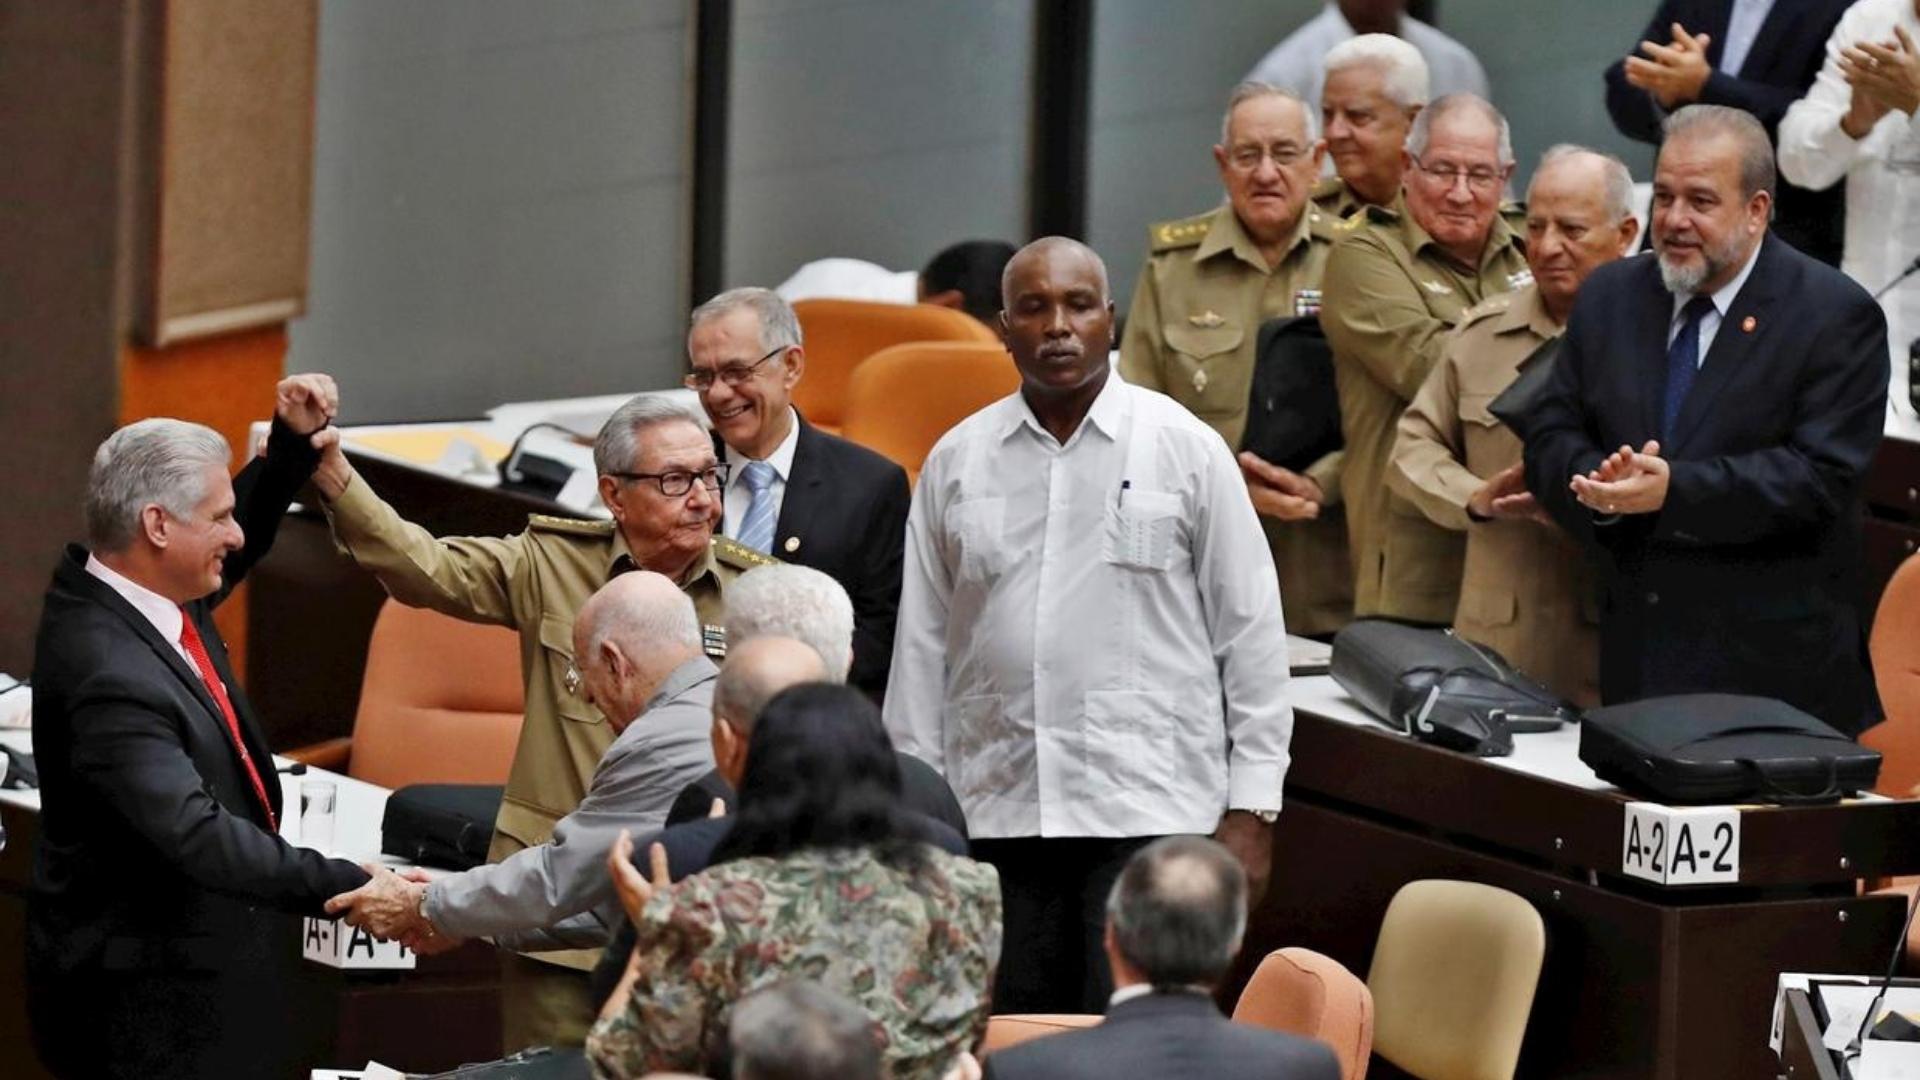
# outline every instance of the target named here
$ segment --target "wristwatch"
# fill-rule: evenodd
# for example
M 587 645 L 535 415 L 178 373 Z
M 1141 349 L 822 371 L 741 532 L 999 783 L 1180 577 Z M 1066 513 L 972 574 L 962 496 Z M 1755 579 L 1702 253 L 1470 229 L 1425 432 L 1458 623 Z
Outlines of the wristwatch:
M 1279 812 L 1274 810 L 1254 810 L 1249 809 L 1241 811 L 1253 816 L 1264 824 L 1271 826 L 1277 822 Z

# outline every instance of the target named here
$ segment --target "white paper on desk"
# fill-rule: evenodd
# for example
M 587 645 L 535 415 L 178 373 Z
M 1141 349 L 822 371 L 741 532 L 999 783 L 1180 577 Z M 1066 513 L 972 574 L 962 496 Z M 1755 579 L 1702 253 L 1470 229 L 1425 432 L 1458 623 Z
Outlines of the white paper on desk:
M 30 686 L 5 674 L 0 674 L 0 697 L 0 729 L 31 729 L 32 690 Z
M 1859 1034 L 1867 1001 L 1836 1001 L 1829 988 L 1823 987 L 1822 999 L 1827 1009 L 1829 1021 L 1822 1037 L 1822 1043 L 1826 1049 L 1835 1052 L 1845 1052 Z
M 1869 1039 L 1863 1044 L 1861 1056 L 1852 1067 L 1851 1073 L 1855 1080 L 1920 1080 L 1920 1043 Z

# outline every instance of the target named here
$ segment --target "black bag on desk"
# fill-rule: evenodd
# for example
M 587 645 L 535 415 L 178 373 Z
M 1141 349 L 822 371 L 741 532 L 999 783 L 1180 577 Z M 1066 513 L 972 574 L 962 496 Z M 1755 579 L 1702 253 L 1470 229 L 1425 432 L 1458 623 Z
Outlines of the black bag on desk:
M 382 823 L 382 852 L 422 865 L 464 871 L 485 863 L 503 794 L 501 785 L 417 784 L 398 789 L 389 796 Z
M 1870 788 L 1877 778 L 1881 756 L 1791 705 L 1772 699 L 1726 694 L 1694 694 L 1654 698 L 1587 711 L 1581 731 L 1579 756 L 1600 778 L 1629 791 L 1670 803 L 1720 803 L 1733 802 L 1824 803 Z
M 426 1080 L 589 1080 L 591 1070 L 584 1056 L 584 1047 L 561 1048 L 542 1046 L 522 1050 L 506 1058 L 491 1062 L 465 1065 L 447 1072 L 433 1074 Z
M 1299 473 L 1343 445 L 1330 348 L 1314 315 L 1269 319 L 1258 331 L 1255 364 L 1241 448 L 1271 463 Z
M 1578 711 L 1508 663 L 1495 650 L 1467 641 L 1448 630 L 1412 626 L 1383 618 L 1361 618 L 1336 633 L 1330 675 L 1368 711 L 1391 726 L 1426 742 L 1483 756 L 1502 756 L 1511 753 L 1513 731 L 1550 729 L 1578 717 Z

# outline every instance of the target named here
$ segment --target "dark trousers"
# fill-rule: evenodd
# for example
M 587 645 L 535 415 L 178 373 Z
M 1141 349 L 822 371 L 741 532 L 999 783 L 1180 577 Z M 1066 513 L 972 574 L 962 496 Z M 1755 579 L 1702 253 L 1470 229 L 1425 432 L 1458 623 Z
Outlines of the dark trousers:
M 1003 905 L 1004 940 L 993 996 L 994 1013 L 1104 1013 L 1114 986 L 1103 947 L 1106 899 L 1129 856 L 1157 837 L 1135 838 L 1058 838 L 974 839 L 971 844 L 973 857 L 994 866 L 999 875 Z

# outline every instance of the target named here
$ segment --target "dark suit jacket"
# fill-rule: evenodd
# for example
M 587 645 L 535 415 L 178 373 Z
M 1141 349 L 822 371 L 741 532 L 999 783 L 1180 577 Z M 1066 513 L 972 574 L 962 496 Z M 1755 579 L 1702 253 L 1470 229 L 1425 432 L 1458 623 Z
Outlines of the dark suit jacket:
M 1115 1077 L 1203 1077 L 1209 1080 L 1340 1080 L 1339 1063 L 1329 1047 L 1317 1041 L 1231 1021 L 1221 1015 L 1209 997 L 1185 993 L 1154 993 L 1115 1005 L 1099 1025 L 1026 1042 L 986 1056 L 983 1075 L 994 1080 L 1110 1080 Z
M 847 681 L 877 698 L 884 690 L 890 663 L 901 583 L 905 526 L 911 496 L 904 469 L 878 453 L 813 427 L 801 417 L 792 467 L 775 530 L 773 555 L 782 560 L 820 570 L 838 581 L 850 594 L 855 616 L 852 669 Z M 716 451 L 725 454 L 716 434 Z
M 299 960 L 293 921 L 272 913 L 319 915 L 324 900 L 367 880 L 358 866 L 285 844 L 270 828 L 214 700 L 196 672 L 136 609 L 84 569 L 88 552 L 74 545 L 62 557 L 45 598 L 35 652 L 33 730 L 43 806 L 29 901 L 27 957 L 35 979 L 35 1035 L 44 1055 L 77 1074 L 213 1075 L 235 1063 L 239 1074 L 268 1075 L 243 1025 L 265 1000 L 280 1000 L 274 982 Z M 268 459 L 250 464 L 234 482 L 246 547 L 226 557 L 222 592 L 186 605 L 223 680 L 276 814 L 281 796 L 268 747 L 212 620 L 212 609 L 270 547 L 280 518 L 314 464 L 305 440 L 275 426 Z
M 1662 452 L 1672 465 L 1666 504 L 1658 513 L 1596 519 L 1568 490 L 1569 477 L 1592 470 L 1606 451 L 1659 437 L 1673 296 L 1662 287 L 1654 255 L 1644 254 L 1596 269 L 1580 290 L 1525 453 L 1529 487 L 1559 523 L 1594 547 L 1602 578 L 1601 694 L 1610 703 L 1685 692 L 1733 692 L 1783 699 L 1852 734 L 1878 714 L 1857 607 L 1862 479 L 1881 439 L 1888 370 L 1883 313 L 1852 280 L 1768 236 L 1713 342 Z
M 969 835 L 963 811 L 946 780 L 933 768 L 914 756 L 896 751 L 901 773 L 903 801 L 908 809 L 945 825 L 965 840 Z M 669 811 L 665 824 L 672 826 L 708 818 L 713 799 L 718 798 L 731 805 L 735 797 L 734 791 L 717 770 L 712 770 L 685 788 L 676 799 Z
M 635 841 L 634 862 L 646 873 L 651 843 L 660 842 L 666 849 L 670 879 L 675 881 L 708 868 L 715 851 L 731 827 L 730 818 L 709 818 L 704 813 L 709 800 L 698 819 L 671 825 L 652 837 Z M 603 1006 L 624 973 L 636 941 L 635 931 L 630 921 L 623 921 L 591 974 L 593 1002 L 596 1010 Z M 955 855 L 966 856 L 970 852 L 965 836 L 941 821 L 923 814 L 920 818 L 928 841 Z
M 1826 42 L 1852 0 L 1775 0 L 1737 76 L 1719 71 L 1733 0 L 1664 0 L 1640 38 L 1664 44 L 1671 40 L 1670 25 L 1677 21 L 1691 32 L 1711 34 L 1706 57 L 1714 69 L 1702 91 L 1699 102 L 1737 107 L 1758 117 L 1772 137 L 1788 107 L 1807 92 L 1824 61 Z M 1779 186 L 1775 226 L 1781 236 L 1803 252 L 1837 267 L 1843 246 L 1844 216 L 1843 184 L 1817 193 L 1782 182 Z M 1658 145 L 1661 118 L 1650 95 L 1626 81 L 1624 59 L 1615 61 L 1605 72 L 1607 108 L 1618 130 L 1631 138 Z M 1639 55 L 1638 40 L 1627 51 Z

